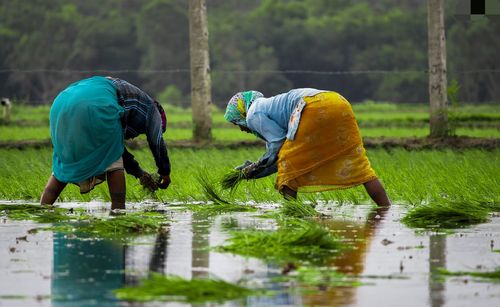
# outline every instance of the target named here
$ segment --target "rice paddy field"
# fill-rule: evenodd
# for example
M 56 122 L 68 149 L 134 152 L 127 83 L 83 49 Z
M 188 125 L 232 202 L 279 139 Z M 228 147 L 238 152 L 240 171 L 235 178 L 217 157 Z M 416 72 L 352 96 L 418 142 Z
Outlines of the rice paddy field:
M 180 141 L 190 142 L 191 134 L 190 111 L 167 106 L 168 126 L 165 136 L 172 165 L 172 183 L 168 189 L 152 193 L 144 190 L 135 178 L 127 176 L 127 211 L 110 213 L 110 199 L 105 182 L 83 196 L 76 186 L 68 185 L 54 207 L 39 207 L 38 201 L 51 170 L 51 153 L 48 120 L 49 106 L 14 106 L 11 122 L 0 121 L 0 302 L 0 306 L 187 306 L 191 305 L 254 306 L 372 306 L 376 303 L 390 306 L 470 306 L 497 306 L 500 296 L 500 151 L 497 145 L 473 148 L 446 146 L 435 149 L 409 150 L 404 147 L 368 147 L 369 160 L 394 203 L 391 208 L 376 208 L 362 187 L 329 192 L 299 194 L 297 201 L 285 201 L 274 188 L 275 175 L 254 181 L 243 180 L 233 191 L 221 189 L 223 177 L 246 160 L 257 160 L 265 152 L 262 144 L 241 145 L 241 141 L 255 141 L 254 136 L 244 133 L 224 122 L 221 111 L 213 110 L 215 146 L 175 146 Z M 428 108 L 422 105 L 400 105 L 371 102 L 353 105 L 364 138 L 425 138 L 428 133 Z M 453 109 L 450 115 L 454 135 L 474 140 L 479 137 L 486 144 L 497 144 L 500 137 L 500 104 L 466 105 Z M 155 172 L 154 160 L 146 146 L 134 146 L 131 151 L 146 171 Z

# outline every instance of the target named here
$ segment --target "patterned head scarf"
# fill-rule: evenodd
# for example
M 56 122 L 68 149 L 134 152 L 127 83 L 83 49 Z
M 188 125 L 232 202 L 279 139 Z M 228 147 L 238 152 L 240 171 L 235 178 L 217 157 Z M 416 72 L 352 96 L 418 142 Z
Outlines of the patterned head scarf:
M 240 92 L 235 95 L 229 100 L 224 117 L 228 121 L 232 123 L 237 125 L 241 125 L 247 127 L 246 117 L 248 110 L 255 99 L 263 97 L 263 94 L 257 91 L 247 91 L 243 92 Z

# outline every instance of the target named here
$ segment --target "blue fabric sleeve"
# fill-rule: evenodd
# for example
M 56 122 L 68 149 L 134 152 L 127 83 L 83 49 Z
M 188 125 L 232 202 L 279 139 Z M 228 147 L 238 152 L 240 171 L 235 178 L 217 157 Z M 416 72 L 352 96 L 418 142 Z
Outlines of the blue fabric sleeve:
M 264 155 L 259 159 L 258 163 L 260 163 L 262 167 L 268 167 L 273 165 L 277 161 L 278 153 L 286 138 L 287 131 L 279 126 L 278 124 L 263 113 L 257 112 L 252 114 L 251 118 L 247 118 L 248 125 L 250 129 L 258 133 L 265 139 L 266 143 L 266 151 Z

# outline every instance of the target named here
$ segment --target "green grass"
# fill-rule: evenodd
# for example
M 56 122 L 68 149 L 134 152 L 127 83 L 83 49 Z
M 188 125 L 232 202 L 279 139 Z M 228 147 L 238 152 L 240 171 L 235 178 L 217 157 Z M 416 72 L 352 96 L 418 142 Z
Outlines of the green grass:
M 465 203 L 472 201 L 483 203 L 500 203 L 500 151 L 465 150 L 459 153 L 451 150 L 437 151 L 408 151 L 401 149 L 386 151 L 382 149 L 372 149 L 367 151 L 371 163 L 387 190 L 393 202 L 417 206 L 438 201 L 444 198 Z M 213 149 L 169 149 L 172 166 L 172 183 L 167 190 L 161 190 L 156 193 L 158 200 L 164 202 L 182 201 L 187 203 L 209 200 L 198 181 L 198 173 L 205 168 L 214 182 L 245 160 L 257 160 L 264 152 L 264 148 L 226 149 L 219 150 Z M 38 201 L 51 171 L 51 149 L 12 150 L 0 149 L 0 199 Z M 283 203 L 283 198 L 274 188 L 275 174 L 262 179 L 242 182 L 232 194 L 224 194 L 224 199 L 231 203 L 254 201 Z M 371 203 L 362 186 L 350 189 L 313 194 L 299 194 L 299 200 L 326 201 L 335 201 L 340 204 L 347 203 L 361 204 Z M 77 186 L 68 185 L 61 195 L 60 200 L 68 201 L 110 200 L 106 182 L 87 194 L 81 195 Z M 152 198 L 150 194 L 143 190 L 137 179 L 127 175 L 127 201 L 141 201 Z M 151 173 L 156 171 L 154 160 L 148 149 L 131 150 L 143 168 Z
M 231 232 L 231 238 L 227 240 L 227 245 L 217 247 L 216 250 L 222 252 L 228 252 L 245 256 L 259 258 L 269 262 L 284 264 L 291 262 L 315 264 L 323 264 L 336 255 L 342 246 L 338 239 L 326 228 L 317 223 L 310 221 L 295 219 L 280 220 L 280 226 L 277 231 L 255 230 L 243 230 Z
M 196 303 L 213 302 L 222 303 L 223 301 L 240 299 L 250 295 L 255 294 L 255 291 L 220 280 L 195 278 L 197 279 L 188 280 L 175 276 L 166 276 L 156 273 L 152 273 L 150 277 L 142 280 L 138 286 L 127 287 L 118 289 L 114 291 L 117 298 L 121 300 L 137 302 L 160 301 L 175 301 L 189 303 Z
M 50 140 L 49 126 L 37 127 L 0 126 L 0 141 Z M 425 137 L 429 135 L 429 127 L 410 127 L 388 126 L 386 127 L 361 127 L 361 133 L 363 137 L 394 137 L 398 138 L 407 137 Z M 220 141 L 253 141 L 258 139 L 250 134 L 243 133 L 238 129 L 230 127 L 228 128 L 218 128 L 213 130 L 212 134 L 215 140 Z M 490 128 L 456 128 L 456 136 L 464 136 L 490 138 L 500 138 L 500 129 Z M 192 137 L 192 129 L 188 128 L 168 128 L 164 135 L 166 141 L 190 140 Z M 137 140 L 146 140 L 145 136 L 139 136 Z

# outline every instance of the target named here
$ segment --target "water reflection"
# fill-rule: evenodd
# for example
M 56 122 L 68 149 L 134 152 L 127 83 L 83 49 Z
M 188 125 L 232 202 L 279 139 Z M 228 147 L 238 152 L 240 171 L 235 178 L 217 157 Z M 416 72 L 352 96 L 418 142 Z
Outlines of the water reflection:
M 355 222 L 351 220 L 331 219 L 324 222 L 326 226 L 343 237 L 345 242 L 349 245 L 348 250 L 343 252 L 330 263 L 330 266 L 340 272 L 352 275 L 359 275 L 363 273 L 365 260 L 371 242 L 390 209 L 391 208 L 376 208 L 369 211 L 364 222 Z M 316 293 L 304 295 L 304 303 L 309 306 L 328 304 L 333 306 L 338 305 L 353 305 L 356 301 L 356 287 L 330 287 Z
M 121 305 L 113 296 L 112 290 L 127 285 L 133 285 L 153 271 L 185 278 L 202 277 L 218 278 L 233 283 L 238 283 L 246 280 L 276 291 L 277 295 L 249 297 L 244 301 L 226 302 L 225 306 L 241 305 L 262 306 L 276 305 L 285 306 L 320 305 L 372 306 L 375 301 L 381 301 L 386 306 L 419 306 L 426 305 L 435 307 L 480 301 L 488 305 L 498 295 L 500 287 L 485 283 L 446 282 L 432 278 L 431 272 L 438 267 L 447 267 L 451 270 L 469 270 L 480 264 L 492 267 L 498 266 L 498 254 L 491 251 L 491 240 L 500 241 L 500 219 L 458 235 L 418 234 L 400 224 L 401 209 L 395 207 L 388 209 L 376 209 L 369 211 L 362 208 L 346 217 L 320 220 L 324 225 L 344 238 L 352 248 L 342 253 L 328 264 L 342 273 L 362 276 L 361 281 L 370 284 L 362 287 L 323 287 L 313 294 L 300 292 L 299 288 L 283 289 L 284 285 L 270 282 L 271 278 L 281 273 L 281 268 L 252 258 L 245 258 L 225 253 L 216 253 L 209 248 L 223 244 L 229 235 L 221 226 L 221 222 L 229 216 L 234 217 L 243 228 L 247 226 L 268 229 L 274 226 L 272 221 L 256 218 L 246 213 L 207 218 L 197 213 L 178 210 L 170 213 L 172 222 L 169 231 L 134 239 L 131 244 L 123 245 L 116 242 L 101 240 L 95 241 L 66 237 L 60 234 L 54 234 L 53 254 L 48 262 L 54 265 L 52 280 L 47 280 L 52 286 L 52 305 L 59 306 L 91 305 L 104 306 Z M 10 266 L 16 264 L 19 271 L 22 263 L 10 261 Z M 20 242 L 16 247 L 29 246 L 28 242 Z M 340 211 L 334 214 L 340 216 Z
M 435 234 L 430 236 L 429 241 L 429 292 L 430 302 L 432 307 L 442 307 L 445 303 L 445 285 L 443 280 L 432 275 L 434 271 L 439 268 L 446 268 L 446 236 L 442 234 Z
M 53 250 L 54 255 L 53 259 L 52 300 L 52 306 L 68 306 L 73 305 L 76 301 L 80 305 L 87 305 L 114 306 L 116 301 L 111 291 L 124 285 L 125 256 L 124 246 L 118 243 L 102 240 L 102 241 L 79 239 L 73 239 L 59 233 L 54 233 Z
M 192 255 L 191 260 L 192 276 L 193 278 L 200 277 L 208 277 L 208 268 L 210 267 L 209 254 L 209 239 L 210 229 L 212 225 L 212 219 L 209 219 L 199 213 L 193 213 L 192 220 L 192 234 L 193 232 L 192 241 Z
M 117 242 L 105 240 L 90 240 L 71 238 L 61 234 L 54 234 L 54 278 L 52 282 L 53 305 L 60 306 L 69 304 L 109 306 L 118 304 L 111 291 L 124 286 L 136 284 L 141 277 L 146 277 L 149 272 L 156 272 L 180 275 L 186 278 L 207 277 L 222 278 L 231 282 L 238 282 L 244 279 L 267 279 L 280 273 L 280 268 L 255 260 L 250 260 L 228 254 L 220 254 L 210 251 L 211 241 L 213 246 L 222 243 L 228 236 L 222 232 L 218 232 L 214 226 L 214 219 L 196 213 L 182 212 L 176 214 L 170 232 L 161 232 L 147 240 L 153 245 L 123 245 Z M 350 220 L 336 220 L 332 219 L 321 221 L 332 230 L 340 233 L 352 248 L 333 260 L 330 265 L 342 273 L 358 275 L 362 273 L 364 260 L 372 237 L 387 214 L 387 209 L 379 208 L 370 211 L 364 222 L 354 222 Z M 355 302 L 356 288 L 327 288 L 315 294 L 304 295 L 290 291 L 279 291 L 277 295 L 269 297 L 248 297 L 246 303 L 250 305 L 319 305 L 329 302 L 336 304 L 351 304 Z M 271 290 L 285 290 L 276 284 L 270 284 Z

